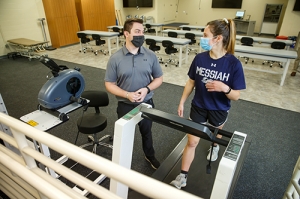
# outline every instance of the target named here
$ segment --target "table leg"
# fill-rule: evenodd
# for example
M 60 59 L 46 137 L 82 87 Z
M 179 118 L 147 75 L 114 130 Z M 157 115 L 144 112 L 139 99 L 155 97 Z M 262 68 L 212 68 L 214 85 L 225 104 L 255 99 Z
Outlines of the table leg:
M 182 45 L 180 45 L 179 59 L 179 67 L 181 67 L 182 63 Z
M 80 49 L 82 53 L 83 51 L 83 46 L 82 48 L 81 38 L 80 41 Z
M 187 63 L 188 55 L 188 44 L 184 47 L 186 48 L 185 51 L 186 52 L 185 55 L 185 63 Z
M 116 42 L 117 46 L 117 51 L 119 48 L 119 38 L 118 36 L 116 40 L 117 44 Z
M 111 45 L 111 40 L 112 39 L 108 38 L 108 49 L 110 57 L 111 55 L 111 50 L 112 52 Z
M 283 86 L 287 72 L 289 67 L 290 61 L 290 60 L 289 58 L 285 64 L 283 73 L 281 79 L 280 86 Z

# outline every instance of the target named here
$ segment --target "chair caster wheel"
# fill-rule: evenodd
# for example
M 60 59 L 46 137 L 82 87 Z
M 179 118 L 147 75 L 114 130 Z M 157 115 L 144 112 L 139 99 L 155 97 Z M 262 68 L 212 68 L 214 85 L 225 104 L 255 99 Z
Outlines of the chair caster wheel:
M 113 137 L 111 135 L 109 138 L 109 141 L 113 141 Z

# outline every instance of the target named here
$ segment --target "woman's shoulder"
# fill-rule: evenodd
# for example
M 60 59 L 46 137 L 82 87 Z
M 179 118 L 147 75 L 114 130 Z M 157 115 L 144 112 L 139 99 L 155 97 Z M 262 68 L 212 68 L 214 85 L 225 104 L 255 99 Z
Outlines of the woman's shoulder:
M 231 63 L 240 64 L 241 63 L 239 59 L 234 55 L 229 53 L 228 52 L 225 56 L 227 60 Z

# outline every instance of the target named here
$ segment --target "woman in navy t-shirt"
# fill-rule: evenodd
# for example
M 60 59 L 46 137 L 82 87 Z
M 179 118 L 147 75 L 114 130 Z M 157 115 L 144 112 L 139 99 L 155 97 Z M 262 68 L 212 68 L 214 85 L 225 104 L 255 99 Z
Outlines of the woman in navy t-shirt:
M 234 56 L 234 50 L 236 34 L 235 24 L 233 20 L 225 18 L 221 20 L 215 20 L 207 23 L 203 36 L 200 40 L 201 47 L 206 51 L 197 55 L 194 59 L 190 67 L 188 74 L 189 78 L 184 89 L 178 108 L 178 115 L 183 117 L 184 108 L 184 104 L 186 100 L 195 88 L 195 94 L 192 101 L 190 113 L 190 119 L 198 123 L 211 125 L 221 130 L 227 120 L 231 100 L 238 100 L 240 96 L 240 90 L 245 89 L 246 87 L 245 79 L 241 62 Z M 178 188 L 185 187 L 186 185 L 188 172 L 195 155 L 195 150 L 200 140 L 199 137 L 188 134 L 188 142 L 184 150 L 182 159 L 181 172 L 171 184 Z M 212 156 L 211 160 L 214 161 L 218 158 L 219 145 L 214 142 L 214 147 L 210 148 L 207 158 L 209 161 L 210 157 L 210 153 L 212 152 Z M 216 136 L 221 139 L 221 134 Z

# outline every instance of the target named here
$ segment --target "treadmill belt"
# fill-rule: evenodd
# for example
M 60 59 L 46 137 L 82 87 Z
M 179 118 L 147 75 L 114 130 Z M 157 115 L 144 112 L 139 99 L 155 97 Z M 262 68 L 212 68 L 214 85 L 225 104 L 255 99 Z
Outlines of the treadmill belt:
M 181 190 L 185 191 L 197 196 L 204 198 L 210 198 L 211 193 L 215 179 L 219 163 L 226 147 L 220 145 L 219 156 L 216 162 L 211 162 L 211 174 L 206 174 L 206 167 L 208 164 L 207 158 L 208 150 L 211 143 L 201 139 L 196 149 L 196 152 L 194 160 L 190 168 L 188 176 L 187 185 L 186 187 L 181 188 Z M 168 184 L 173 180 L 174 180 L 181 170 L 182 156 L 168 174 L 163 181 Z

